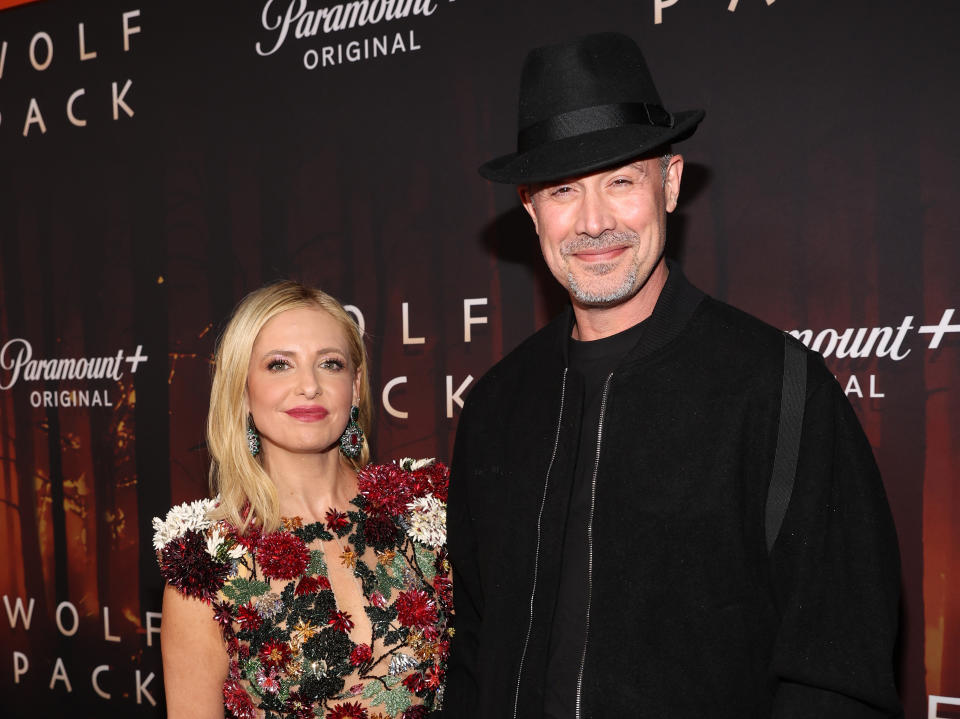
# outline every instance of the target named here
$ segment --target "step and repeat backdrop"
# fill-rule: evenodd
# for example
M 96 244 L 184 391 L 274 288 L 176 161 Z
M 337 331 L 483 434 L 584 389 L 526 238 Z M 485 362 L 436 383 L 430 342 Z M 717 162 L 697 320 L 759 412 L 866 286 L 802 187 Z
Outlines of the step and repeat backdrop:
M 896 660 L 908 718 L 960 717 L 960 241 L 956 79 L 960 66 L 954 35 L 960 12 L 954 0 L 916 3 L 814 0 L 403 0 L 15 1 L 0 1 L 0 477 L 0 710 L 3 716 L 164 717 L 159 641 L 161 581 L 153 555 L 150 520 L 175 503 L 207 495 L 204 425 L 214 341 L 238 298 L 265 282 L 287 276 L 320 286 L 347 303 L 368 336 L 377 411 L 370 433 L 375 457 L 434 456 L 449 460 L 460 408 L 480 375 L 560 309 L 565 299 L 541 265 L 536 237 L 511 188 L 488 185 L 475 172 L 479 163 L 513 149 L 520 62 L 528 49 L 585 32 L 615 29 L 632 34 L 644 48 L 668 109 L 707 108 L 707 120 L 682 149 L 687 162 L 678 212 L 669 219 L 668 251 L 702 289 L 795 334 L 826 357 L 866 429 L 884 477 L 899 534 L 903 563 L 902 635 Z

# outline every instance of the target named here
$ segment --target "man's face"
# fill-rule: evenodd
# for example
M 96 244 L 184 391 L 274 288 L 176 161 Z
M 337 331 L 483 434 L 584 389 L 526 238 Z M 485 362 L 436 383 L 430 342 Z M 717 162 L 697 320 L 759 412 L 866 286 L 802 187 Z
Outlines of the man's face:
M 546 263 L 554 276 L 569 292 L 574 301 L 586 306 L 609 306 L 618 304 L 635 296 L 662 261 L 666 235 L 666 212 L 672 212 L 676 206 L 683 166 L 681 155 L 673 155 L 662 173 L 660 158 L 637 160 L 627 165 L 557 182 L 519 187 L 522 204 L 533 219 Z

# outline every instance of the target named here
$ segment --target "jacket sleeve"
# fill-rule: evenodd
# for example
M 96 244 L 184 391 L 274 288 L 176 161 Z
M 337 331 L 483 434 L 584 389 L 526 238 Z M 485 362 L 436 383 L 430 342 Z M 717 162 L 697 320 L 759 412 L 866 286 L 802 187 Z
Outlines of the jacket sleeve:
M 898 627 L 900 572 L 898 541 L 883 486 L 868 440 L 836 380 L 828 376 L 808 393 L 794 489 L 781 532 L 771 554 L 771 572 L 781 620 L 773 651 L 771 669 L 777 684 L 772 717 L 778 719 L 817 717 L 821 719 L 860 719 L 903 716 L 894 681 L 893 656 Z M 810 373 L 824 377 L 823 363 L 811 358 Z
M 479 634 L 483 613 L 483 599 L 477 551 L 478 547 L 469 499 L 470 487 L 478 470 L 473 463 L 475 457 L 469 446 L 475 442 L 475 428 L 472 422 L 471 402 L 468 398 L 458 426 L 451 468 L 448 503 L 448 549 L 453 570 L 454 624 L 455 633 L 452 639 L 447 671 L 443 716 L 459 719 L 468 719 L 476 715 L 478 703 L 478 666 Z

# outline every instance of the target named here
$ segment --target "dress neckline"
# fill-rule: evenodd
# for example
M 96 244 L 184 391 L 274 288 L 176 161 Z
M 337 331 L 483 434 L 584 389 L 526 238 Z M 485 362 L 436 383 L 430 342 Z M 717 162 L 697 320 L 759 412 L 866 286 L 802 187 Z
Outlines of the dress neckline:
M 298 515 L 290 516 L 280 515 L 280 530 L 293 532 L 299 529 L 311 529 L 319 525 L 326 531 L 330 531 L 328 527 L 329 518 L 320 519 L 312 522 L 305 522 L 302 517 Z M 355 509 L 347 511 L 353 511 L 364 512 L 362 504 L 364 501 L 363 495 L 359 493 L 348 502 Z M 328 515 L 331 510 L 335 511 L 339 511 L 332 507 L 328 509 Z M 359 499 L 362 503 L 357 503 Z

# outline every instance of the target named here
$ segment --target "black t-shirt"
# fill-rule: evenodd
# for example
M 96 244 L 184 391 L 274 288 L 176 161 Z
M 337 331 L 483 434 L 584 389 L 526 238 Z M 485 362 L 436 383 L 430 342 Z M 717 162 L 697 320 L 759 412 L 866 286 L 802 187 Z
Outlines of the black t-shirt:
M 642 322 L 620 333 L 594 341 L 569 340 L 569 371 L 580 373 L 584 381 L 584 397 L 580 437 L 564 537 L 560 584 L 551 632 L 544 702 L 544 716 L 548 719 L 568 719 L 575 715 L 576 687 L 584 645 L 586 629 L 588 554 L 587 535 L 601 406 L 606 380 L 623 358 L 639 341 L 646 322 Z

